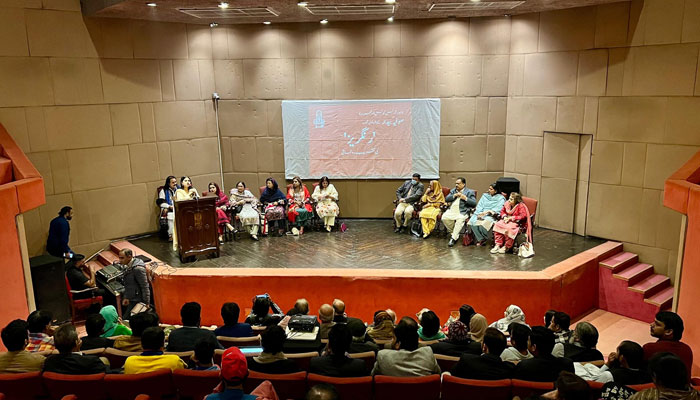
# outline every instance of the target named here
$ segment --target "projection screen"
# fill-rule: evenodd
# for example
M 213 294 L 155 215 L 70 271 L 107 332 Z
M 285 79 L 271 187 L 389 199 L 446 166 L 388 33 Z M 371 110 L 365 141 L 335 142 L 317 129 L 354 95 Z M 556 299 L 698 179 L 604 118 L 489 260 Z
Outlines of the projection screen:
M 440 99 L 407 99 L 403 100 L 386 100 L 282 101 L 282 110 L 285 164 L 285 175 L 287 179 L 297 176 L 316 179 L 325 176 L 334 179 L 407 179 L 415 172 L 428 179 L 439 178 Z

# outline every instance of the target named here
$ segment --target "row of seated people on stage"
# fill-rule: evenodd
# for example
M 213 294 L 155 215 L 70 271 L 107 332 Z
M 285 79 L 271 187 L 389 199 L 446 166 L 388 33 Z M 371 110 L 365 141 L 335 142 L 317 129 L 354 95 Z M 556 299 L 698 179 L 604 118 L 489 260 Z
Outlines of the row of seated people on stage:
M 310 360 L 308 372 L 335 377 L 353 377 L 373 375 L 404 376 L 422 376 L 442 373 L 434 354 L 460 357 L 449 373 L 460 378 L 483 380 L 516 379 L 539 382 L 554 382 L 565 372 L 586 380 L 606 383 L 610 393 L 632 393 L 627 386 L 655 382 L 674 383 L 659 387 L 670 396 L 661 398 L 697 399 L 698 393 L 688 385 L 693 354 L 689 346 L 681 342 L 684 321 L 676 314 L 668 311 L 659 312 L 650 326 L 651 335 L 659 340 L 643 345 L 625 339 L 606 359 L 596 348 L 599 337 L 597 329 L 590 322 L 580 322 L 571 330 L 569 317 L 565 312 L 550 310 L 544 315 L 544 326 L 527 326 L 523 311 L 513 304 L 507 308 L 503 317 L 489 325 L 484 317 L 468 305 L 464 305 L 442 326 L 436 313 L 425 308 L 414 317 L 405 316 L 398 321 L 392 310 L 380 310 L 375 313 L 372 325 L 348 316 L 343 302 L 338 299 L 319 308 L 319 336 L 328 343 L 316 342 L 320 355 Z M 299 364 L 284 355 L 301 350 L 287 345 L 294 340 L 284 330 L 291 316 L 309 314 L 309 303 L 301 298 L 285 316 L 268 314 L 256 298 L 255 308 L 244 322 L 238 322 L 240 310 L 236 303 L 225 303 L 220 310 L 224 324 L 214 329 L 201 327 L 201 306 L 194 302 L 184 304 L 181 310 L 182 327 L 161 327 L 157 313 L 147 312 L 132 315 L 129 329 L 111 312 L 89 315 L 86 324 L 87 336 L 79 338 L 75 327 L 71 323 L 52 328 L 50 312 L 34 311 L 26 320 L 13 320 L 2 331 L 2 341 L 9 351 L 0 355 L 0 373 L 17 373 L 39 370 L 70 374 L 113 373 L 142 373 L 161 368 L 211 370 L 221 369 L 213 361 L 214 351 L 224 349 L 217 336 L 244 337 L 257 334 L 251 324 L 262 323 L 265 327 L 260 334 L 261 348 L 259 354 L 248 358 L 246 368 L 260 373 L 281 374 L 299 372 Z M 123 368 L 112 370 L 104 360 L 92 355 L 84 355 L 79 351 L 106 347 L 135 352 L 127 358 Z M 368 370 L 365 362 L 347 355 L 368 351 L 376 353 L 374 367 Z M 195 351 L 189 365 L 177 355 L 164 352 Z M 45 354 L 55 348 L 59 354 Z
M 490 232 L 493 232 L 494 246 L 491 250 L 491 254 L 504 254 L 513 248 L 514 240 L 523 227 L 528 235 L 528 242 L 532 241 L 530 212 L 522 199 L 522 195 L 514 192 L 509 194 L 498 192 L 496 183 L 492 184 L 476 203 L 476 191 L 467 187 L 465 178 L 461 177 L 457 178 L 454 186 L 447 194 L 437 179 L 430 181 L 428 188 L 422 183 L 420 174 L 415 173 L 410 180 L 405 181 L 396 191 L 396 207 L 394 211 L 395 233 L 401 233 L 409 230 L 410 223 L 417 208 L 421 208 L 418 214 L 420 219 L 422 235 L 424 239 L 430 236 L 441 220 L 449 236 L 448 246 L 452 247 L 457 241 L 464 225 L 468 225 L 467 235 L 473 235 L 477 247 L 487 244 Z M 420 236 L 417 231 L 413 231 L 413 235 Z
M 328 177 L 322 177 L 314 186 L 314 190 L 311 194 L 299 176 L 293 178 L 285 194 L 280 189 L 276 180 L 271 177 L 266 180 L 266 186 L 261 191 L 259 199 L 251 192 L 243 181 L 237 182 L 235 188 L 231 189 L 228 197 L 216 182 L 210 182 L 204 195 L 217 197 L 216 207 L 219 239 L 223 243 L 223 235 L 226 229 L 235 233 L 234 223 L 237 219 L 253 240 L 258 240 L 258 235 L 262 224 L 262 236 L 270 233 L 282 235 L 285 231 L 286 220 L 292 228 L 290 234 L 299 235 L 304 234 L 304 229 L 309 227 L 316 215 L 321 220 L 326 231 L 331 232 L 340 211 L 338 205 L 338 193 Z M 177 234 L 174 221 L 174 202 L 199 198 L 200 194 L 193 186 L 190 178 L 186 176 L 180 178 L 179 185 L 176 177 L 170 175 L 159 190 L 157 203 L 161 210 L 162 227 L 167 224 L 168 238 L 173 241 L 175 250 L 177 243 Z

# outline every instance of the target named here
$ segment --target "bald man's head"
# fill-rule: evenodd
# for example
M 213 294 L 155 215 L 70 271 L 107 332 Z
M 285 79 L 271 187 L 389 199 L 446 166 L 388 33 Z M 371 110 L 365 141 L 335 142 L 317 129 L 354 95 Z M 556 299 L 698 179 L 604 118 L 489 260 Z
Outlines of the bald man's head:
M 294 307 L 297 310 L 302 314 L 306 315 L 309 311 L 309 304 L 307 300 L 308 299 L 302 298 L 297 300 Z
M 335 299 L 332 305 L 336 315 L 341 315 L 345 313 L 345 304 L 342 300 L 338 299 Z
M 324 304 L 320 307 L 319 312 L 319 317 L 322 322 L 332 322 L 332 321 L 334 317 L 334 310 L 332 306 L 328 304 Z

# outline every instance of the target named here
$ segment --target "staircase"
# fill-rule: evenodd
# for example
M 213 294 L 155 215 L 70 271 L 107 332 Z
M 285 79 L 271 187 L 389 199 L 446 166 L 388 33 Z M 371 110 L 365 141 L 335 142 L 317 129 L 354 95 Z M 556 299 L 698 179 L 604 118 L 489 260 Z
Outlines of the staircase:
M 652 265 L 640 262 L 637 254 L 623 251 L 620 244 L 619 252 L 605 259 L 599 263 L 599 308 L 635 319 L 651 322 L 658 311 L 669 309 L 673 301 L 674 291 L 669 277 L 655 273 Z

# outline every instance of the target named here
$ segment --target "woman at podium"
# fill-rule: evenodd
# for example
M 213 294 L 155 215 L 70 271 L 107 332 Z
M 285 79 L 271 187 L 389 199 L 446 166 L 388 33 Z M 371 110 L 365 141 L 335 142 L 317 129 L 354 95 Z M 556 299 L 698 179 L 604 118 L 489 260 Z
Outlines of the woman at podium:
M 176 190 L 175 195 L 174 201 L 179 201 L 195 199 L 200 197 L 196 189 L 192 187 L 192 183 L 191 179 L 187 176 L 183 176 L 180 180 L 180 188 Z M 178 251 L 177 231 L 175 221 L 173 224 L 173 250 Z

